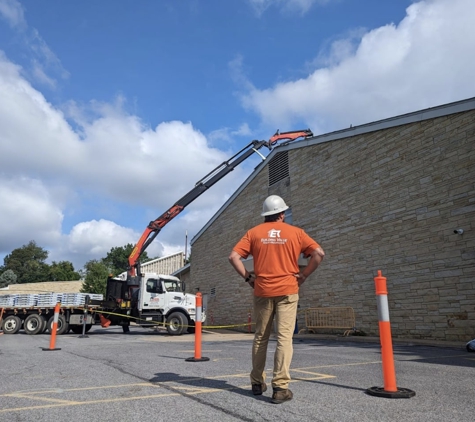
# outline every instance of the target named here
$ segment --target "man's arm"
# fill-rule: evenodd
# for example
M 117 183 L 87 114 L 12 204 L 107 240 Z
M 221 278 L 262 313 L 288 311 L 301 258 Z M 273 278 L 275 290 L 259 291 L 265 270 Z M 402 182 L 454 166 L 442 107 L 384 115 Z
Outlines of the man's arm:
M 247 280 L 249 278 L 248 282 L 253 286 L 254 282 L 252 275 L 246 270 L 243 263 L 241 259 L 242 258 L 237 252 L 233 250 L 228 258 L 230 263 L 236 271 L 240 276 Z
M 300 287 L 305 281 L 318 267 L 324 258 L 325 254 L 322 248 L 318 246 L 311 254 L 307 265 L 297 276 L 297 280 Z

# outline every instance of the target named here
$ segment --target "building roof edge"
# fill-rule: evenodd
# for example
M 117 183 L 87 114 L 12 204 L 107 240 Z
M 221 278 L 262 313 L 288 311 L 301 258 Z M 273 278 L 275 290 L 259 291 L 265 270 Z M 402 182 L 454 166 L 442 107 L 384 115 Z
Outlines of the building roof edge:
M 475 96 L 467 99 L 445 104 L 376 121 L 316 136 L 296 142 L 284 144 L 277 147 L 267 156 L 266 160 L 260 163 L 249 176 L 221 207 L 217 211 L 196 235 L 190 241 L 191 246 L 197 240 L 228 206 L 250 183 L 273 155 L 277 152 L 305 147 L 341 139 L 385 129 L 445 116 L 475 109 Z

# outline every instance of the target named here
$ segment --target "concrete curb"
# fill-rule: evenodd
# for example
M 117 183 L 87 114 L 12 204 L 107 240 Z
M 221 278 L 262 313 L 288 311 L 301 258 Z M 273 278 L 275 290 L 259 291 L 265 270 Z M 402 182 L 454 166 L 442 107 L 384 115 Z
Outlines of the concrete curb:
M 327 340 L 341 342 L 366 343 L 372 343 L 379 344 L 380 340 L 379 337 L 369 336 L 346 336 L 330 334 L 319 334 L 304 333 L 300 334 L 294 334 L 294 340 Z M 393 345 L 420 346 L 447 348 L 452 348 L 465 350 L 466 343 L 424 339 L 407 339 L 393 338 Z M 252 340 L 254 336 L 254 333 L 245 333 L 236 331 L 221 329 L 215 330 L 203 330 L 203 335 L 208 337 L 207 340 L 217 340 L 218 337 L 222 340 Z M 271 339 L 274 337 L 271 334 Z
M 294 335 L 294 339 L 310 339 L 327 340 L 347 342 L 375 343 L 379 344 L 380 340 L 379 337 L 367 336 L 344 336 L 332 335 L 310 334 L 300 334 Z M 395 345 L 399 344 L 400 345 L 412 346 L 416 345 L 433 347 L 450 348 L 465 349 L 465 343 L 425 339 L 407 339 L 393 338 L 392 341 Z

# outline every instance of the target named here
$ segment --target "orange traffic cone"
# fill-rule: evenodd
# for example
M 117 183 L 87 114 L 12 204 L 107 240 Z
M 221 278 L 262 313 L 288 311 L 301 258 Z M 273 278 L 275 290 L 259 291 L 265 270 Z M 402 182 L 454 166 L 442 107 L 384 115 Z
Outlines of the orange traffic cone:
M 101 326 L 105 328 L 110 326 L 111 322 L 110 320 L 106 318 L 101 314 L 99 314 L 100 322 Z

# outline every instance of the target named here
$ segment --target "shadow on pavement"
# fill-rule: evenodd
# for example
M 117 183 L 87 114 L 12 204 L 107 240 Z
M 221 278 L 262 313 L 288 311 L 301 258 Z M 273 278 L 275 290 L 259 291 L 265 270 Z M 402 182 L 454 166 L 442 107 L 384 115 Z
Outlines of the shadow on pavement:
M 254 396 L 250 389 L 246 389 L 230 384 L 226 381 L 222 380 L 193 377 L 184 377 L 174 373 L 165 372 L 163 373 L 156 373 L 154 377 L 149 380 L 149 382 L 158 384 L 163 388 L 188 397 L 193 394 L 193 391 L 184 391 L 178 388 L 174 388 L 173 385 L 167 385 L 170 383 L 176 383 L 188 386 L 194 389 L 209 389 L 229 391 L 238 395 L 249 397 L 253 397 L 257 400 L 270 402 L 270 397 L 263 396 Z

